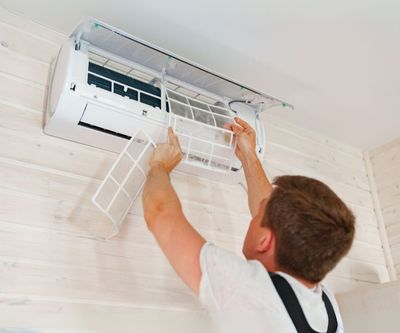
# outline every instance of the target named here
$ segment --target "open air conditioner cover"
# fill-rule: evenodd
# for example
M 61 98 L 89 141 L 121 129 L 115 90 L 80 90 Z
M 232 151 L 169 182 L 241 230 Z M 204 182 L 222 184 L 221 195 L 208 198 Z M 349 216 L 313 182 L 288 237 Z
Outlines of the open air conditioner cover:
M 182 58 L 172 53 L 130 35 L 116 28 L 94 19 L 88 19 L 79 25 L 70 36 L 78 40 L 84 40 L 93 46 L 114 54 L 119 57 L 131 61 L 160 73 L 166 70 L 168 76 L 213 93 L 216 95 L 228 97 L 232 100 L 243 100 L 244 97 L 250 100 L 256 100 L 258 103 L 263 102 L 265 107 L 269 107 L 279 105 L 290 106 L 289 104 L 253 88 L 248 87 L 222 75 L 211 71 L 199 65 Z

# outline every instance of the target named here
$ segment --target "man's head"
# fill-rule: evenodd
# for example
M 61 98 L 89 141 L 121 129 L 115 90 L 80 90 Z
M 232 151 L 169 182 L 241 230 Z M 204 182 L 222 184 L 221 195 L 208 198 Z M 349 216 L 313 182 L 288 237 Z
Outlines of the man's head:
M 351 211 L 335 193 L 326 185 L 318 180 L 301 176 L 281 176 L 274 180 L 274 189 L 270 197 L 261 204 L 259 212 L 252 220 L 244 243 L 243 252 L 248 259 L 259 259 L 269 271 L 280 270 L 310 282 L 320 282 L 328 272 L 332 270 L 340 260 L 350 249 L 355 234 L 355 218 Z

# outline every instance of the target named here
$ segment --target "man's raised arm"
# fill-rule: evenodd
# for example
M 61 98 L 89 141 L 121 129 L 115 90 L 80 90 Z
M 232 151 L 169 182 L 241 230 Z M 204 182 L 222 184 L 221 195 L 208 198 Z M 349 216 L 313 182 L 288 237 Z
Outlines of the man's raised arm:
M 171 184 L 169 174 L 181 160 L 181 151 L 178 140 L 171 128 L 168 128 L 170 144 L 161 144 L 157 146 L 149 162 L 149 170 L 142 197 L 143 201 L 144 216 L 150 231 L 152 232 L 161 248 L 176 272 L 189 287 L 198 294 L 201 276 L 201 272 L 199 260 L 200 251 L 205 242 L 203 238 L 189 223 L 183 213 L 181 205 L 176 193 Z
M 246 179 L 248 191 L 248 200 L 249 208 L 253 218 L 258 213 L 261 201 L 269 197 L 272 191 L 272 187 L 264 171 L 261 163 L 257 157 L 256 152 L 256 134 L 253 128 L 246 122 L 236 116 L 235 121 L 236 122 L 225 126 L 236 134 L 237 144 L 236 154 L 238 158 L 242 163 Z

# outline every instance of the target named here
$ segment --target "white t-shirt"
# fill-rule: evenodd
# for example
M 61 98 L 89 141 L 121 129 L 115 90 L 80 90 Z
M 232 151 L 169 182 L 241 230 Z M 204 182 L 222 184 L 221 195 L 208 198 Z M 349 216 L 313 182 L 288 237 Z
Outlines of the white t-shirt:
M 251 332 L 295 333 L 296 330 L 281 300 L 265 267 L 257 260 L 246 260 L 228 251 L 222 249 L 210 243 L 206 243 L 203 247 L 200 254 L 200 263 L 202 275 L 199 294 L 201 302 L 213 317 L 219 316 L 226 323 L 220 324 L 220 328 L 232 331 L 232 327 L 236 331 L 251 330 Z M 322 290 L 327 294 L 334 308 L 338 322 L 338 333 L 343 333 L 343 325 L 335 298 L 321 283 L 314 288 L 308 288 L 289 275 L 281 272 L 275 272 L 285 278 L 293 289 L 300 303 L 309 324 L 315 331 L 326 332 L 328 324 L 328 318 L 325 306 L 322 299 Z M 231 327 L 227 325 L 228 317 Z

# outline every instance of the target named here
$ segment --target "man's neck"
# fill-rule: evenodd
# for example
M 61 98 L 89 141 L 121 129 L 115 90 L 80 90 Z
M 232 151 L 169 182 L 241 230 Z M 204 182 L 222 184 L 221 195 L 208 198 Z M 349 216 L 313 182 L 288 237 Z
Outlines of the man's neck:
M 280 271 L 289 275 L 294 279 L 296 280 L 303 285 L 308 288 L 311 289 L 315 288 L 318 285 L 314 282 L 311 282 L 307 280 L 300 277 L 295 276 L 288 272 L 283 271 L 285 270 L 279 270 L 279 269 L 276 271 Z
M 268 271 L 277 272 L 282 272 L 289 275 L 294 279 L 301 283 L 301 284 L 310 289 L 312 289 L 316 287 L 318 285 L 314 282 L 311 282 L 307 280 L 300 277 L 294 275 L 289 272 L 284 271 L 286 270 L 281 269 L 278 267 L 274 267 L 274 269 Z
M 315 288 L 317 284 L 313 282 L 308 281 L 304 279 L 293 276 L 292 277 L 308 288 L 312 289 Z
M 274 261 L 269 261 L 267 262 L 262 260 L 262 258 L 258 259 L 269 272 L 282 272 L 289 275 L 296 280 L 306 287 L 310 289 L 317 287 L 317 283 L 313 282 L 311 282 L 305 279 L 292 274 L 293 273 L 288 272 L 284 269 L 281 269 L 278 264 Z

